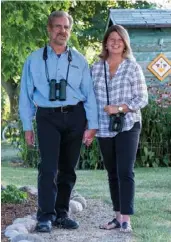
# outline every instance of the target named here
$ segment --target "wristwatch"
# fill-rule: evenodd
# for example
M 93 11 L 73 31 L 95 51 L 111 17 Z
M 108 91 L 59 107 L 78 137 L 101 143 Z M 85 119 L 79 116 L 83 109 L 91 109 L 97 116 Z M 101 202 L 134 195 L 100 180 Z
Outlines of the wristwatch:
M 124 107 L 120 106 L 118 108 L 119 113 L 123 113 L 123 108 Z

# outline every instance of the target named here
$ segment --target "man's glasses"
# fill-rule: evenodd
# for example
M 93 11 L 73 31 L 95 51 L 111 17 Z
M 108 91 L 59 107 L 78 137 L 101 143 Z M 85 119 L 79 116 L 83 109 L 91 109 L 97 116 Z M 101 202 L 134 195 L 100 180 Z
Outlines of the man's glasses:
M 55 24 L 57 25 L 54 25 L 52 26 L 54 30 L 63 30 L 64 28 L 65 31 L 69 31 L 70 30 L 70 26 L 66 25 L 62 26 L 62 25 Z

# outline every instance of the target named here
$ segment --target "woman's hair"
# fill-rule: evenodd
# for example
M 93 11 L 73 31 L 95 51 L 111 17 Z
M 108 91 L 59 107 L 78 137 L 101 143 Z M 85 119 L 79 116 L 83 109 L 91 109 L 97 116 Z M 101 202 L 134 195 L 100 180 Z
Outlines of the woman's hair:
M 99 56 L 100 58 L 105 60 L 107 59 L 109 54 L 107 49 L 106 48 L 107 41 L 109 37 L 109 35 L 113 32 L 117 32 L 120 36 L 124 42 L 125 46 L 124 52 L 123 53 L 123 57 L 135 60 L 135 58 L 134 58 L 130 44 L 130 40 L 129 35 L 126 29 L 120 25 L 111 25 L 113 26 L 109 27 L 104 36 L 102 43 L 102 51 L 100 55 Z
M 72 28 L 73 23 L 73 19 L 72 16 L 67 13 L 68 12 L 62 11 L 55 11 L 51 13 L 48 18 L 48 26 L 52 27 L 53 21 L 55 18 L 64 17 L 68 18 L 70 24 L 70 28 Z

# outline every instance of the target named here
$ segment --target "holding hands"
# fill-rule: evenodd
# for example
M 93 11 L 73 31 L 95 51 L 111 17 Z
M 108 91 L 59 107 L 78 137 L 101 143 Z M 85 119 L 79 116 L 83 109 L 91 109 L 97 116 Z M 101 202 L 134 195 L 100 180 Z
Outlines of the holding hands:
M 88 129 L 84 132 L 83 141 L 83 142 L 86 146 L 90 146 L 93 140 L 97 130 L 95 129 Z

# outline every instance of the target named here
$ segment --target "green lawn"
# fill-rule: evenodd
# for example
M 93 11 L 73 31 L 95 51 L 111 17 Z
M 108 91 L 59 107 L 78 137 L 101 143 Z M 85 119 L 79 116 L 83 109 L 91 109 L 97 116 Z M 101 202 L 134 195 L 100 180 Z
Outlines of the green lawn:
M 161 241 L 166 242 L 171 242 L 171 168 L 135 168 L 136 192 L 135 205 L 136 209 L 136 213 L 132 218 L 132 222 L 134 229 L 134 234 L 138 241 L 148 242 L 157 242 Z M 106 172 L 104 171 L 77 171 L 77 183 L 75 189 L 87 198 L 95 198 L 102 199 L 107 203 L 111 204 L 108 188 Z M 37 171 L 34 169 L 23 168 L 17 167 L 12 167 L 6 162 L 2 162 L 2 184 L 6 185 L 9 184 L 14 184 L 19 186 L 24 185 L 32 185 L 36 186 L 37 175 Z

